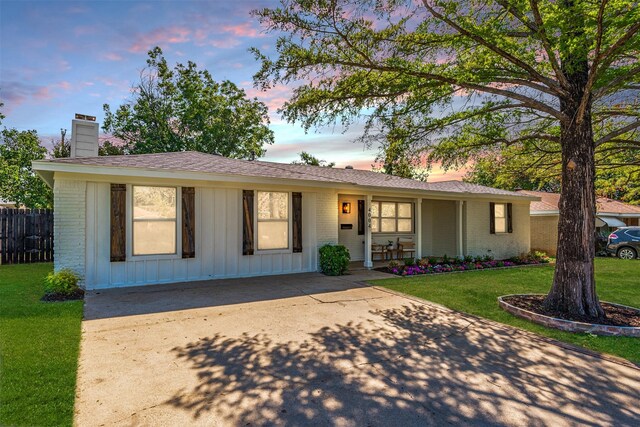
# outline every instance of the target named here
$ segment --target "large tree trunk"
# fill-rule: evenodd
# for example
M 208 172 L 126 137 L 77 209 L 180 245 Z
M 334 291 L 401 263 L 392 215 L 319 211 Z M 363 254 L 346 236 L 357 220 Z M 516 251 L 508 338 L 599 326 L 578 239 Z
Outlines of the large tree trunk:
M 562 167 L 561 195 L 560 199 L 556 266 L 552 287 L 544 303 L 546 309 L 557 311 L 582 317 L 588 317 L 595 320 L 603 318 L 604 314 L 595 290 L 594 264 L 595 252 L 595 146 L 591 118 L 591 101 L 582 115 L 578 110 L 588 76 L 588 64 L 585 56 L 580 60 L 574 56 L 564 60 L 565 71 L 571 86 L 571 96 L 560 100 L 560 109 L 573 120 L 567 123 L 561 123 Z

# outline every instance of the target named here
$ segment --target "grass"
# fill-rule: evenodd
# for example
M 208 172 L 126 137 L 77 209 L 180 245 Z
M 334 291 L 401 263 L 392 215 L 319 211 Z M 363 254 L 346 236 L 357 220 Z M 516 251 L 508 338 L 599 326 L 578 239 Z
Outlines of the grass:
M 43 426 L 72 425 L 77 365 L 80 337 L 83 302 L 78 301 L 47 303 L 40 301 L 43 291 L 43 279 L 52 269 L 52 264 L 0 265 L 0 425 L 14 425 Z
M 553 275 L 553 265 L 542 267 L 529 267 L 492 271 L 492 270 L 430 276 L 401 277 L 374 281 L 373 284 L 438 303 L 452 309 L 471 314 L 534 332 L 547 337 L 628 359 L 636 364 L 640 363 L 640 339 L 628 337 L 609 337 L 586 334 L 575 334 L 547 328 L 513 316 L 500 308 L 497 301 L 498 296 L 509 294 L 526 293 L 548 293 Z M 612 258 L 597 258 L 595 264 L 597 292 L 601 301 L 608 301 L 640 308 L 640 262 L 623 260 Z

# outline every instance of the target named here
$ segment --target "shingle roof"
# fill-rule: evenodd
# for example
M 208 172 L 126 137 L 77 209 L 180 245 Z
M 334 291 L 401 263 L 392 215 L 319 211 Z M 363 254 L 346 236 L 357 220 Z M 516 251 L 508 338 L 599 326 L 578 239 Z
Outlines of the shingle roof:
M 61 164 L 84 165 L 102 167 L 132 168 L 163 171 L 180 171 L 284 179 L 374 187 L 457 193 L 488 194 L 523 198 L 528 196 L 513 192 L 457 181 L 447 181 L 430 183 L 397 177 L 371 171 L 351 169 L 328 168 L 315 166 L 278 163 L 273 162 L 232 159 L 220 156 L 196 152 L 174 152 L 168 153 L 55 159 L 47 160 L 48 163 Z
M 596 211 L 599 213 L 635 214 L 640 214 L 640 206 L 636 206 L 624 203 L 613 199 L 602 197 L 598 197 L 596 200 Z M 530 209 L 532 212 L 537 211 L 558 211 L 560 195 L 561 194 L 537 191 L 519 190 L 519 193 L 540 197 L 542 201 L 535 201 L 531 202 Z

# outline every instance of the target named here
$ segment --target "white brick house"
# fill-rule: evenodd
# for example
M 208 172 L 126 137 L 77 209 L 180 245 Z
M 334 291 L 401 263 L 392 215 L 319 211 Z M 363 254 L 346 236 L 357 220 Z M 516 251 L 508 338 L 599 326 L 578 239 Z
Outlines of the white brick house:
M 181 152 L 130 156 L 80 157 L 33 162 L 34 169 L 54 190 L 55 269 L 69 268 L 80 274 L 87 289 L 313 271 L 318 270 L 318 248 L 327 243 L 345 244 L 353 259 L 372 267 L 372 245 L 393 242 L 396 247 L 399 238 L 414 242 L 416 256 L 455 256 L 492 254 L 497 260 L 529 251 L 529 204 L 535 197 L 456 181 L 425 183 L 367 171 L 230 159 L 196 152 Z

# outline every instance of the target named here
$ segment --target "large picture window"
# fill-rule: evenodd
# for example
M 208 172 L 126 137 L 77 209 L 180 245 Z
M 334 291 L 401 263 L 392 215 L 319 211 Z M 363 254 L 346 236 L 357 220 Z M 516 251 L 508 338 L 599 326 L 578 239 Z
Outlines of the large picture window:
M 506 204 L 502 203 L 496 203 L 494 206 L 494 215 L 495 233 L 507 233 L 507 215 Z
M 172 187 L 133 186 L 132 218 L 133 224 L 133 255 L 152 255 L 173 254 L 177 253 L 176 241 L 177 219 L 177 189 Z
M 288 249 L 289 245 L 289 193 L 285 192 L 269 192 L 257 191 L 257 232 L 258 242 L 257 246 L 258 250 Z
M 413 208 L 411 203 L 391 202 L 371 202 L 371 227 L 373 233 L 411 233 L 413 230 Z

